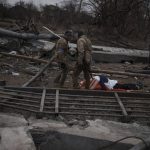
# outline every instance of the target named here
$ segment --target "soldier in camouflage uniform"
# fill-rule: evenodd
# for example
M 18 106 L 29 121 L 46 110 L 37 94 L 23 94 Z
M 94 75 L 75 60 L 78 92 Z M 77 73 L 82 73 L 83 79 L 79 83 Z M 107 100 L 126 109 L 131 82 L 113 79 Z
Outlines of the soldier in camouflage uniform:
M 67 56 L 68 50 L 69 50 L 68 41 L 70 41 L 72 38 L 73 34 L 71 30 L 69 30 L 65 32 L 64 37 L 61 38 L 57 41 L 56 46 L 56 52 L 57 58 L 56 58 L 58 63 L 59 63 L 61 70 L 61 71 L 56 77 L 54 81 L 56 83 L 60 83 L 60 86 L 63 86 L 67 76 L 68 72 Z
M 74 88 L 78 88 L 79 87 L 78 78 L 81 72 L 83 71 L 85 80 L 86 80 L 85 88 L 88 89 L 89 89 L 90 81 L 90 71 L 91 59 L 92 45 L 90 40 L 84 35 L 83 35 L 82 31 L 81 34 L 79 31 L 78 35 L 77 46 L 78 56 L 77 61 L 73 75 L 73 86 Z

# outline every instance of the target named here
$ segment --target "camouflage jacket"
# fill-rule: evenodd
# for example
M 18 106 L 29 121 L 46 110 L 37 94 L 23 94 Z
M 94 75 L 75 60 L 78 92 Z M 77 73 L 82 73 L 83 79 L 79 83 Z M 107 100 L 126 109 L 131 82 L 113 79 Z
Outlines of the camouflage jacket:
M 89 64 L 91 61 L 91 56 L 92 48 L 92 44 L 90 40 L 85 36 L 84 35 L 80 37 L 77 42 L 78 57 L 78 63 L 82 61 L 83 61 Z
M 57 61 L 62 63 L 66 63 L 66 58 L 68 51 L 68 41 L 66 39 L 62 38 L 61 38 L 57 41 L 56 46 L 56 52 L 55 50 L 57 57 Z

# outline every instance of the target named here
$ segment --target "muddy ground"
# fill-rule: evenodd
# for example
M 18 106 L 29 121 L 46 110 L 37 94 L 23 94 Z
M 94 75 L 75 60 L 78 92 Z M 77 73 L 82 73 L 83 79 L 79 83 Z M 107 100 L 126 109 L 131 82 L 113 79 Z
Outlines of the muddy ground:
M 25 83 L 30 79 L 31 79 L 34 74 L 39 71 L 39 69 L 43 67 L 46 64 L 41 64 L 28 61 L 14 58 L 4 57 L 1 56 L 0 59 L 0 80 L 3 81 L 3 80 L 6 81 L 6 86 L 21 86 Z M 139 64 L 132 64 L 127 62 L 125 63 L 115 63 L 117 64 L 111 63 L 93 63 L 92 66 L 95 70 L 95 68 L 105 70 L 119 71 L 134 70 L 142 70 L 145 66 L 146 68 L 147 64 L 137 63 Z M 53 81 L 56 76 L 59 72 L 60 71 L 58 66 L 55 62 L 54 64 L 50 66 L 48 70 L 39 78 L 33 83 L 32 84 L 31 86 L 39 87 L 45 86 L 48 88 L 54 88 L 59 86 L 55 84 L 54 85 Z M 121 83 L 136 83 L 137 81 L 141 81 L 144 85 L 144 91 L 150 91 L 150 78 L 146 78 L 142 77 L 138 78 L 134 77 L 130 77 L 125 75 L 112 75 L 106 74 L 108 75 L 110 79 L 116 79 Z M 72 81 L 71 74 L 69 74 L 65 83 L 64 88 L 72 88 Z M 81 81 L 83 79 L 83 75 L 81 73 L 80 77 Z

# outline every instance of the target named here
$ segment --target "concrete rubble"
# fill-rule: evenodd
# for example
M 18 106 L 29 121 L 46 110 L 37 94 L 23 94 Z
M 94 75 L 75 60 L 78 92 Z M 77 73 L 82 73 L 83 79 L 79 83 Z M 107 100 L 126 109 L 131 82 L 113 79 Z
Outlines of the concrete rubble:
M 139 125 L 135 123 L 131 124 L 116 123 L 116 122 L 111 121 L 107 121 L 98 119 L 94 121 L 87 120 L 89 124 L 88 123 L 88 127 L 84 128 L 78 125 L 75 125 L 71 127 L 66 126 L 64 123 L 51 120 L 34 120 L 34 119 L 29 121 L 32 128 L 31 130 L 36 129 L 46 132 L 50 132 L 49 137 L 50 135 L 52 139 L 58 141 L 54 144 L 58 145 L 68 141 L 65 141 L 65 135 L 64 138 L 60 136 L 61 140 L 51 133 L 52 132 L 56 132 L 59 134 L 74 136 L 85 138 L 95 139 L 96 140 L 103 141 L 103 140 L 111 142 L 116 141 L 125 137 L 132 136 L 140 137 L 144 139 L 148 138 L 150 134 L 150 128 L 148 127 Z M 122 143 L 132 145 L 134 145 L 140 142 L 142 142 L 138 139 L 130 138 L 120 142 Z M 49 140 L 51 147 L 53 147 L 51 142 Z M 85 145 L 84 141 L 81 145 L 84 143 Z
M 27 121 L 22 115 L 0 113 L 0 150 L 36 150 L 34 149 L 46 150 L 49 148 L 57 150 L 83 149 L 92 150 L 100 148 L 100 144 L 104 146 L 125 137 L 136 136 L 145 139 L 149 138 L 150 134 L 150 127 L 140 125 L 137 123 L 122 123 L 98 119 L 94 120 L 86 120 L 70 119 L 67 123 L 65 120 L 61 119 L 56 120 L 57 116 L 54 120 L 47 119 L 36 119 L 31 117 L 27 117 Z M 20 87 L 26 85 L 32 79 L 40 72 L 44 65 L 48 63 L 53 56 L 53 49 L 55 45 L 53 39 L 53 35 L 47 34 L 26 33 L 24 32 L 20 33 L 0 28 L 0 36 L 1 34 L 0 43 L 0 86 L 18 86 Z M 127 82 L 134 83 L 140 81 L 144 84 L 144 89 L 138 92 L 149 93 L 150 91 L 150 78 L 148 70 L 145 75 L 143 69 L 148 64 L 142 64 L 148 62 L 148 58 L 149 52 L 144 50 L 138 50 L 119 48 L 100 46 L 93 46 L 93 64 L 92 69 L 99 70 L 92 75 L 99 74 L 103 69 L 103 73 L 116 79 L 123 83 Z M 59 70 L 58 64 L 54 61 L 42 72 L 30 86 L 38 87 L 55 88 L 53 81 Z M 140 142 L 138 139 L 131 138 L 120 142 L 124 145 L 118 145 L 115 150 L 125 150 Z M 71 71 L 65 83 L 65 88 L 72 88 L 71 80 Z M 133 71 L 133 67 L 136 70 L 142 70 L 142 74 L 136 74 L 137 72 L 130 73 L 124 71 L 128 70 Z M 10 56 L 5 57 L 4 52 L 13 55 L 18 55 L 18 57 L 14 58 Z M 70 44 L 70 47 L 76 48 L 76 44 Z M 75 59 L 72 59 L 70 64 L 75 64 Z M 114 62 L 110 64 L 101 64 L 104 62 Z M 19 55 L 26 57 L 25 59 L 21 58 L 19 60 Z M 40 138 L 39 131 L 43 134 Z M 138 62 L 137 65 L 133 63 Z M 38 144 L 38 137 L 40 141 Z
M 131 124 L 114 122 L 115 121 L 111 121 L 96 119 L 98 120 L 93 121 L 87 120 L 88 122 L 88 127 L 84 128 L 83 128 L 79 125 L 75 125 L 71 127 L 69 127 L 65 124 L 62 122 L 55 121 L 51 120 L 30 120 L 29 122 L 31 127 L 46 130 L 52 130 L 57 131 L 61 133 L 63 133 L 75 135 L 92 138 L 98 139 L 102 139 L 111 141 L 115 141 L 122 138 L 129 136 L 137 136 L 143 138 L 148 138 L 150 134 L 150 129 L 149 127 L 140 125 L 135 123 Z M 130 139 L 128 140 L 122 142 L 125 143 L 135 144 L 139 142 L 139 140 Z
M 34 150 L 36 149 L 34 143 L 30 134 L 27 127 L 28 123 L 22 116 L 19 116 L 11 114 L 5 114 L 1 113 L 0 116 L 0 150 Z
M 57 121 L 48 119 L 36 119 L 32 117 L 27 120 L 26 120 L 21 116 L 13 114 L 7 114 L 1 113 L 0 116 L 0 138 L 1 136 L 0 145 L 0 150 L 34 150 L 36 149 L 34 143 L 37 140 L 39 131 L 44 133 L 45 136 L 51 136 L 52 140 L 54 137 L 56 141 L 52 144 L 49 140 L 49 146 L 54 147 L 57 149 L 59 144 L 62 145 L 69 138 L 66 136 L 70 136 L 70 142 L 74 145 L 71 141 L 71 137 L 75 138 L 75 144 L 79 139 L 84 142 L 82 144 L 81 142 L 81 147 L 86 145 L 83 144 L 86 144 L 84 139 L 86 139 L 86 141 L 91 141 L 87 144 L 91 147 L 90 144 L 92 144 L 92 139 L 98 142 L 98 141 L 104 143 L 101 145 L 105 145 L 109 144 L 106 142 L 113 142 L 122 138 L 130 136 L 134 136 L 146 139 L 149 137 L 150 133 L 150 128 L 148 127 L 139 125 L 135 123 L 129 124 L 123 123 L 119 123 L 112 121 L 107 121 L 98 119 L 94 121 L 87 120 L 88 124 L 88 127 L 84 128 L 79 125 L 73 125 L 72 127 L 68 127 L 66 124 L 61 121 Z M 121 141 L 122 144 L 126 144 L 127 147 L 131 147 L 136 144 L 141 142 L 140 141 L 140 140 L 132 138 Z M 48 145 L 48 138 L 46 143 L 46 141 L 44 141 L 40 144 L 42 150 L 47 143 Z M 42 137 L 43 136 L 39 137 L 39 141 L 43 141 Z M 32 140 L 31 134 L 35 139 Z M 96 142 L 94 147 L 98 146 Z M 35 137 L 36 133 L 37 131 L 37 137 Z M 60 137 L 60 139 L 56 139 L 59 137 Z M 80 150 L 80 146 L 76 146 L 79 147 Z M 53 134 L 56 133 L 58 134 Z M 61 138 L 61 143 L 60 141 Z

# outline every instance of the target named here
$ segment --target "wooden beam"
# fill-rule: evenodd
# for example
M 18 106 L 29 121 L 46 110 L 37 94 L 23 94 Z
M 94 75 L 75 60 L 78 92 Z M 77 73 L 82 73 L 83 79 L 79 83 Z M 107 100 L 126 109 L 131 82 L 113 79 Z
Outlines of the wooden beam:
M 61 38 L 61 36 L 59 36 L 59 35 L 55 33 L 51 30 L 48 28 L 44 26 L 42 27 L 51 33 L 51 34 L 59 38 Z
M 119 96 L 118 93 L 114 92 L 116 93 L 114 93 L 117 101 L 122 111 L 122 113 L 126 118 L 128 115 L 128 114 Z
M 44 105 L 46 94 L 46 88 L 44 86 L 43 91 L 43 93 L 42 94 L 40 107 L 40 112 L 43 112 Z
M 59 89 L 56 89 L 56 93 L 55 106 L 55 113 L 57 113 L 58 115 L 59 111 Z
M 27 87 L 28 86 L 40 76 L 42 75 L 42 74 L 49 66 L 56 57 L 55 54 L 46 65 L 34 76 L 32 77 L 34 78 L 32 78 L 21 87 Z

